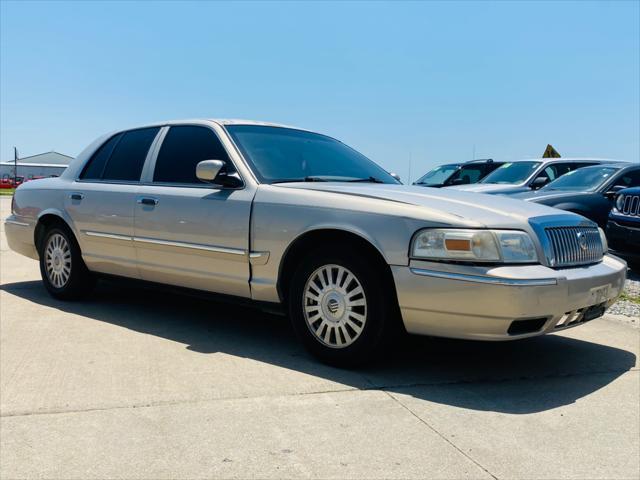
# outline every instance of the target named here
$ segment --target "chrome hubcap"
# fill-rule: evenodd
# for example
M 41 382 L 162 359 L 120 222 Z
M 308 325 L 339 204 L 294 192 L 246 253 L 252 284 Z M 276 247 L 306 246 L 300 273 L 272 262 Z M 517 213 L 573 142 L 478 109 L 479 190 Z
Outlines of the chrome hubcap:
M 61 288 L 68 282 L 71 271 L 71 253 L 69 245 L 66 239 L 63 235 L 57 233 L 48 238 L 45 250 L 45 261 L 47 277 L 52 285 L 57 288 Z
M 339 265 L 329 264 L 319 268 L 312 273 L 306 283 L 303 294 L 303 309 L 307 325 L 318 341 L 331 348 L 343 348 L 352 344 L 361 334 L 365 325 L 367 316 L 367 303 L 364 291 L 359 281 L 351 271 Z

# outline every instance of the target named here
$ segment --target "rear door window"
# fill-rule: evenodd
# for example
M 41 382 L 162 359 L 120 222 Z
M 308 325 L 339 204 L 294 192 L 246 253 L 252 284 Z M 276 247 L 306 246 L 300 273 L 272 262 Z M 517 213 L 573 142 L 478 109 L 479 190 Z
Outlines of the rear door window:
M 154 182 L 187 184 L 204 184 L 196 176 L 196 165 L 200 162 L 206 160 L 221 160 L 225 162 L 228 173 L 234 173 L 235 169 L 232 164 L 226 151 L 216 134 L 209 128 L 201 126 L 188 126 L 172 126 L 165 137 L 157 157 L 153 179 Z

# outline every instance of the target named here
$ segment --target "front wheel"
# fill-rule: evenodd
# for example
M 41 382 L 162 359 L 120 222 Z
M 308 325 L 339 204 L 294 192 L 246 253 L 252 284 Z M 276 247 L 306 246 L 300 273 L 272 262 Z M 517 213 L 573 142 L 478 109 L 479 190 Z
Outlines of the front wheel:
M 87 268 L 81 256 L 80 249 L 72 233 L 66 228 L 59 226 L 54 226 L 45 233 L 40 250 L 40 269 L 43 282 L 47 290 L 53 297 L 64 300 L 76 299 L 85 295 L 93 288 L 95 280 Z
M 291 283 L 289 297 L 289 312 L 294 330 L 307 349 L 324 362 L 338 366 L 350 366 L 369 361 L 384 343 L 393 315 L 394 292 L 385 287 L 384 275 L 380 272 L 358 252 L 342 249 L 341 253 L 332 252 L 325 249 L 314 252 L 303 261 L 295 272 Z

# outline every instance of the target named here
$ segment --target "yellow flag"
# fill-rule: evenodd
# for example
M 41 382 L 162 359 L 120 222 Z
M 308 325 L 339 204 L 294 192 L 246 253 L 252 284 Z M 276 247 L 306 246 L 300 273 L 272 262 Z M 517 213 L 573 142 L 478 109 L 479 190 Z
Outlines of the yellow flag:
M 548 144 L 545 150 L 542 158 L 561 158 L 561 156 L 555 149 L 552 145 Z

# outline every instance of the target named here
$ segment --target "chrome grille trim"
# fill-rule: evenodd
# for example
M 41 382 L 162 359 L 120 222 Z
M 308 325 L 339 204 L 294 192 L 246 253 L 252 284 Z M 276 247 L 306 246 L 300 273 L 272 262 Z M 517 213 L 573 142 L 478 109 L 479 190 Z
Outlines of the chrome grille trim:
M 629 195 L 625 197 L 623 207 L 621 213 L 625 215 L 634 216 L 640 216 L 640 196 L 636 195 Z
M 601 261 L 603 257 L 603 248 L 597 227 L 587 226 L 563 226 L 559 227 L 546 227 L 545 232 L 551 244 L 552 254 L 552 267 L 562 267 L 584 265 Z M 584 249 L 580 244 L 580 237 L 585 237 Z
M 529 218 L 529 224 L 534 232 L 539 245 L 542 263 L 550 268 L 557 268 L 572 267 L 600 262 L 604 256 L 604 248 L 602 244 L 598 227 L 596 223 L 583 217 L 572 214 L 557 214 Z M 585 232 L 586 244 L 585 251 L 580 248 L 577 236 L 578 232 Z

